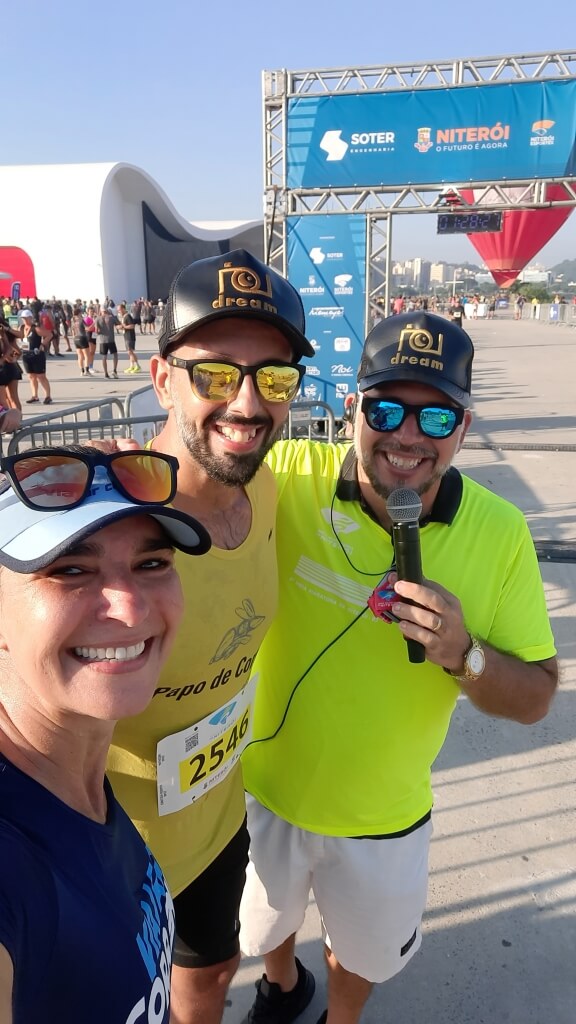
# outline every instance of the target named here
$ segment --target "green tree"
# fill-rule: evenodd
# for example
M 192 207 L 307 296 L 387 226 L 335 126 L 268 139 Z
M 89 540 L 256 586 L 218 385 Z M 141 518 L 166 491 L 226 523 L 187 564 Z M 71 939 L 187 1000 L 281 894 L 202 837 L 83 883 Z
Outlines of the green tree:
M 546 287 L 542 284 L 532 283 L 534 284 L 527 284 L 523 287 L 522 292 L 529 301 L 535 298 L 541 303 L 547 303 L 552 301 L 552 296 Z
M 553 300 L 547 288 L 542 283 L 523 283 L 516 280 L 510 287 L 509 292 L 514 295 L 521 294 L 530 301 L 535 297 L 539 303 L 547 303 Z

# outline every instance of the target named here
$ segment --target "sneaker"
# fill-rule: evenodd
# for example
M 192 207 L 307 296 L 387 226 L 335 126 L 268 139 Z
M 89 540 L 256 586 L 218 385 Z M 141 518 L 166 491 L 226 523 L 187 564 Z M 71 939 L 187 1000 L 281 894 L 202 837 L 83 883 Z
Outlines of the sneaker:
M 37 403 L 39 402 L 39 398 L 37 397 L 33 397 L 28 400 L 26 400 L 26 404 L 30 404 Z
M 43 404 L 47 405 L 52 404 L 52 398 L 50 397 L 46 397 L 43 402 Z
M 118 379 L 118 375 L 117 371 L 113 371 L 112 376 L 113 378 Z
M 130 374 L 134 372 L 132 367 L 129 367 L 124 370 L 125 375 L 126 374 Z
M 87 367 L 86 372 L 89 375 L 95 375 L 96 373 L 96 371 L 91 367 Z
M 315 980 L 313 974 L 304 967 L 296 957 L 296 963 L 298 974 L 298 980 L 295 987 L 289 992 L 283 992 L 277 983 L 270 983 L 265 973 L 256 984 L 257 994 L 254 1002 L 248 1014 L 241 1024 L 289 1024 L 297 1018 L 306 1008 L 312 1000 L 315 989 Z
M 110 375 L 107 373 L 105 373 L 105 377 L 106 379 L 110 379 Z
M 133 367 L 132 372 L 136 374 L 141 372 L 141 368 L 139 364 L 137 364 Z

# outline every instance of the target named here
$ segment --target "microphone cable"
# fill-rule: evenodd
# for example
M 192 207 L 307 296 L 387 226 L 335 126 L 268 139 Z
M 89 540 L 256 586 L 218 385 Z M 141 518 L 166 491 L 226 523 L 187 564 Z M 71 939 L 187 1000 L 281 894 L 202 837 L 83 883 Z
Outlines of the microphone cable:
M 325 654 L 364 616 L 369 609 L 367 604 L 345 628 L 322 649 L 308 666 L 295 683 L 291 691 L 279 725 L 270 735 L 250 740 L 244 749 L 247 750 L 252 745 L 269 741 L 277 737 L 285 722 L 292 702 L 297 690 L 311 671 Z M 351 561 L 336 531 L 333 516 L 336 493 L 335 489 L 332 498 L 330 509 L 330 524 L 335 537 L 347 561 L 353 570 L 359 574 L 372 577 L 377 576 L 381 578 L 389 571 L 395 568 L 394 561 L 388 570 L 377 572 L 368 572 L 358 569 Z
M 359 620 L 368 610 L 368 606 L 365 607 L 358 614 L 344 629 L 325 646 L 308 666 L 294 685 L 290 693 L 288 701 L 279 724 L 273 733 L 267 736 L 251 740 L 244 749 L 246 750 L 252 745 L 259 743 L 266 742 L 277 737 L 286 720 L 292 701 L 298 688 L 310 672 L 327 651 L 337 643 Z

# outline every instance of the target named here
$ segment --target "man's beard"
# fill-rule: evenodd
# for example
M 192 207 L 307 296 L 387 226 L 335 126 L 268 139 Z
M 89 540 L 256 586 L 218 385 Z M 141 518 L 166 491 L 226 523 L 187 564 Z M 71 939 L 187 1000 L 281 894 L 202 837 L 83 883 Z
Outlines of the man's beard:
M 275 442 L 281 437 L 283 425 L 273 431 L 272 421 L 268 419 L 242 419 L 224 414 L 220 411 L 216 411 L 205 420 L 202 429 L 197 429 L 187 420 L 181 407 L 175 403 L 174 410 L 175 418 L 180 438 L 192 458 L 207 474 L 214 481 L 233 487 L 246 485 L 252 480 L 262 464 L 267 453 Z M 222 453 L 217 455 L 211 450 L 209 440 L 209 426 L 216 421 L 221 425 L 241 428 L 266 426 L 268 430 L 258 450 L 241 455 Z
M 375 493 L 380 497 L 386 500 L 395 489 L 408 486 L 402 478 L 395 484 L 385 484 L 379 477 L 375 468 L 372 449 L 369 453 L 361 451 L 360 446 L 357 442 L 355 448 L 358 461 L 362 467 L 367 478 Z M 415 486 L 411 484 L 410 488 L 421 496 L 438 483 L 450 468 L 450 464 L 441 464 L 436 462 L 429 478 Z M 431 453 L 424 450 L 412 449 L 408 451 L 398 449 L 398 453 L 403 455 L 407 458 L 418 458 L 431 457 Z M 394 473 L 394 467 L 390 464 L 390 471 Z

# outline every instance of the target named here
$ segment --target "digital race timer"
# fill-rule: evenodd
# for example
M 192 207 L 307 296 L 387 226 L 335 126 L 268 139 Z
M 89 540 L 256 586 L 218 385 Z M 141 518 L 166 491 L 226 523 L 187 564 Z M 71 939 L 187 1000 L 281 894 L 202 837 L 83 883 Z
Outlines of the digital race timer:
M 502 212 L 470 213 L 454 213 L 439 214 L 437 224 L 437 234 L 492 232 L 502 231 Z

